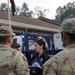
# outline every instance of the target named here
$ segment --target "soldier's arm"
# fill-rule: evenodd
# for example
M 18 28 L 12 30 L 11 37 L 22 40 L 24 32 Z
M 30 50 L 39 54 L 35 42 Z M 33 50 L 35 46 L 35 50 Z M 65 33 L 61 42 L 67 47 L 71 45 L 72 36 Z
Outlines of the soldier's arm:
M 43 66 L 43 70 L 42 75 L 56 75 L 57 65 L 53 60 L 52 58 L 48 60 Z
M 50 58 L 43 66 L 43 73 L 42 71 L 43 75 L 58 75 L 60 71 L 60 67 L 61 67 L 63 63 L 64 57 L 65 56 L 61 55 L 63 53 L 59 54 L 58 54 L 53 57 Z
M 43 66 L 43 71 L 42 75 L 57 75 L 56 70 L 57 72 L 57 67 L 55 66 L 58 66 L 54 63 L 49 64 L 51 65 Z
M 30 75 L 30 72 L 28 64 L 26 60 L 25 59 L 25 58 L 22 53 L 18 53 L 16 60 L 15 59 L 16 65 L 16 74 L 19 75 Z

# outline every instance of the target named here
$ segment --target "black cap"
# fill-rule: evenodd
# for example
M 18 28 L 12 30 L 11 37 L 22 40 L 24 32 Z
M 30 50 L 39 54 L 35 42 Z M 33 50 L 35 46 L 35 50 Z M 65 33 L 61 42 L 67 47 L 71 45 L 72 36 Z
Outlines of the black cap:
M 15 43 L 12 47 L 15 48 L 20 47 L 20 44 L 19 43 Z

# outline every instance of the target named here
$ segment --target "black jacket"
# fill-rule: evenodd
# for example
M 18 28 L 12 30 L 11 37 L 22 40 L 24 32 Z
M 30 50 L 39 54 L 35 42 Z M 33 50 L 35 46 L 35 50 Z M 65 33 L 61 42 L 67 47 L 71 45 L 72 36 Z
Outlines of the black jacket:
M 39 60 L 37 61 L 43 63 L 42 64 L 38 63 L 40 64 L 41 68 L 42 66 L 50 57 L 47 53 L 43 52 L 41 56 L 39 57 L 38 58 L 38 53 L 37 53 L 34 55 L 33 56 L 31 60 L 31 67 L 33 63 L 38 62 L 33 60 L 36 60 L 36 58 Z M 29 75 L 42 75 L 42 68 L 41 69 L 39 68 L 40 69 L 36 68 L 34 69 L 30 69 L 31 74 Z M 42 58 L 42 62 L 41 60 Z M 34 72 L 35 70 L 35 74 Z
M 42 62 L 43 64 L 42 65 L 51 57 L 45 52 L 43 52 L 41 56 L 39 57 L 43 59 Z M 34 55 L 33 56 L 31 60 L 31 65 L 36 58 L 37 56 L 38 58 L 38 53 L 37 53 Z

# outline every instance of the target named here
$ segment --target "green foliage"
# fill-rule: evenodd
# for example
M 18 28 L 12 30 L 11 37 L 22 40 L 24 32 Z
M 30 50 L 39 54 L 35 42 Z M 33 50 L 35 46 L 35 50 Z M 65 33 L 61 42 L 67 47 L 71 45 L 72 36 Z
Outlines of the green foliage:
M 22 7 L 17 7 L 16 5 L 16 9 L 15 7 L 16 11 L 15 14 L 18 15 L 20 15 L 28 17 L 32 17 L 32 15 L 33 11 L 29 11 L 28 5 L 25 3 L 23 3 Z M 7 3 L 1 3 L 0 6 L 0 10 L 3 11 L 8 11 L 8 7 Z M 10 11 L 11 13 L 11 9 L 10 7 Z M 21 8 L 21 9 L 20 10 L 20 8 Z
M 50 10 L 48 9 L 44 9 L 41 7 L 38 6 L 34 8 L 35 14 L 37 17 L 45 17 L 47 12 Z
M 32 17 L 32 15 L 33 11 L 29 11 L 28 5 L 26 3 L 22 3 L 24 4 L 22 5 L 20 15 L 28 17 Z
M 64 6 L 63 7 L 59 6 L 56 11 L 57 15 L 56 16 L 56 20 L 60 22 L 61 22 L 66 19 L 70 18 L 74 18 L 75 16 L 75 2 L 72 3 L 70 2 L 68 3 Z
M 2 3 L 0 8 L 2 8 L 0 10 L 3 11 L 8 11 L 8 7 L 7 3 Z
M 48 14 L 49 9 L 45 9 L 41 7 L 38 7 L 38 6 L 34 8 L 34 12 L 29 10 L 28 5 L 24 2 L 21 7 L 16 6 L 15 8 L 16 12 L 15 10 L 15 15 L 19 15 L 29 17 L 35 17 L 33 18 L 37 17 L 41 17 L 39 16 L 45 17 L 46 15 L 47 12 Z M 1 7 L 0 8 L 1 11 L 8 11 L 8 4 L 7 3 L 4 3 L 0 4 Z M 10 12 L 12 12 L 11 7 L 10 8 Z
M 16 6 L 15 9 L 16 9 L 15 14 L 18 15 L 19 15 L 20 9 L 21 8 Z

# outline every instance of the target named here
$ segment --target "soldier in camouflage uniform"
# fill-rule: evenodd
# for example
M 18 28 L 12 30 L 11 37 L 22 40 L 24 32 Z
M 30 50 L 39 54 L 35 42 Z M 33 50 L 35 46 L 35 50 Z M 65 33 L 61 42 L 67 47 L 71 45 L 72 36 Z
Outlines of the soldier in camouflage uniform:
M 62 40 L 66 47 L 63 49 L 65 50 L 63 50 L 55 55 L 56 56 L 51 57 L 43 66 L 43 74 L 41 75 L 75 75 L 75 18 L 70 18 L 72 19 L 68 19 L 64 21 L 61 25 L 61 32 Z
M 30 71 L 28 65 L 28 64 L 25 60 L 25 59 L 24 55 L 20 52 L 10 47 L 12 45 L 13 39 L 12 37 L 15 35 L 10 27 L 4 26 L 0 26 L 0 75 L 30 75 Z

